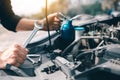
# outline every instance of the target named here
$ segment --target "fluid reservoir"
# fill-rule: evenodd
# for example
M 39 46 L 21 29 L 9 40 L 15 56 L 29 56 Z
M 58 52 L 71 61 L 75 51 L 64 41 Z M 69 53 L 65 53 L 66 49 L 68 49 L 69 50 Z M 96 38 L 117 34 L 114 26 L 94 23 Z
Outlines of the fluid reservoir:
M 61 38 L 64 40 L 70 41 L 74 41 L 75 37 L 75 31 L 73 26 L 72 25 L 72 20 L 66 20 L 62 26 L 61 29 Z

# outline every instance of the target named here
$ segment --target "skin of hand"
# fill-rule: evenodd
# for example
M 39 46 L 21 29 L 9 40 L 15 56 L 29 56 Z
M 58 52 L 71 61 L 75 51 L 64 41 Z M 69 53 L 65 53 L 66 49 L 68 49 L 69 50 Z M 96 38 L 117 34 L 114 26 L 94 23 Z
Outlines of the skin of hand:
M 5 69 L 6 65 L 7 64 L 11 64 L 17 67 L 21 65 L 23 62 L 24 64 L 25 58 L 26 60 L 26 56 L 28 52 L 29 51 L 25 48 L 24 48 L 21 46 L 17 44 L 12 45 L 11 47 L 4 51 L 0 53 L 0 61 L 1 65 L 0 63 L 0 69 Z
M 52 30 L 56 30 L 60 28 L 60 21 L 58 13 L 52 13 L 54 14 L 50 14 L 47 16 L 48 20 L 49 29 Z M 47 26 L 47 22 L 45 17 L 42 21 L 43 21 L 44 25 L 44 29 L 42 30 L 48 30 Z
M 43 30 L 47 31 L 48 30 L 47 25 L 46 18 L 40 19 L 42 20 L 36 20 L 30 19 L 22 18 L 17 25 L 16 30 L 17 31 L 22 31 L 33 30 L 34 26 L 34 23 L 37 21 L 38 25 L 42 25 L 40 24 L 44 23 L 44 27 Z M 51 30 L 56 30 L 60 28 L 60 21 L 58 13 L 54 13 L 50 14 L 47 16 L 48 20 L 49 28 Z
M 0 64 L 1 62 L 0 67 L 0 69 L 5 69 L 6 65 L 7 64 L 11 64 L 17 67 L 19 66 L 25 61 L 27 53 L 28 53 L 28 50 L 17 44 L 12 45 L 10 48 L 9 48 L 6 50 L 2 52 L 0 52 Z M 30 19 L 22 18 L 19 22 L 16 27 L 16 31 L 23 31 L 32 30 L 34 28 L 34 24 L 36 20 Z M 55 30 L 59 29 L 60 25 L 60 21 L 59 18 L 58 13 L 51 13 L 53 14 L 49 14 L 47 17 L 48 19 L 49 29 L 51 30 Z M 44 23 L 44 28 L 42 29 L 47 31 L 48 30 L 47 25 L 46 18 L 39 20 L 37 20 L 39 26 L 40 25 L 43 23 Z

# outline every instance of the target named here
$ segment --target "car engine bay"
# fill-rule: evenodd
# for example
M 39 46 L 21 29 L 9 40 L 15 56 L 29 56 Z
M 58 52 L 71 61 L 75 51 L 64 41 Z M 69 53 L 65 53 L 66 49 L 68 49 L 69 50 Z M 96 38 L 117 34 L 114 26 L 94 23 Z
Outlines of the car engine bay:
M 88 18 L 81 21 L 79 17 L 84 17 L 88 15 L 86 15 L 78 16 L 71 19 L 71 23 L 67 22 L 70 20 L 64 20 L 61 26 L 61 27 L 65 26 L 66 27 L 66 23 L 73 27 L 68 30 L 66 29 L 67 28 L 63 29 L 62 28 L 51 35 L 41 40 L 38 40 L 34 42 L 28 44 L 27 47 L 29 50 L 29 54 L 27 55 L 30 59 L 27 58 L 25 62 L 19 67 L 18 68 L 8 65 L 8 68 L 4 70 L 0 70 L 0 80 L 114 80 L 120 80 L 120 21 L 120 14 L 119 12 L 117 16 L 113 14 L 114 15 L 99 15 L 95 16 L 91 19 L 92 18 Z M 51 38 L 51 45 L 49 42 L 49 37 Z M 77 26 L 76 24 L 77 21 Z

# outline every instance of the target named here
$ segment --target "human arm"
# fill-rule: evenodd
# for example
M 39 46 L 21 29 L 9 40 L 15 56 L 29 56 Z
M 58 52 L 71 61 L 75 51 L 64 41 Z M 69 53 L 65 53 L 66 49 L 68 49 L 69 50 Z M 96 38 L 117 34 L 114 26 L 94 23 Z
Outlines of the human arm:
M 24 48 L 17 44 L 15 44 L 13 45 L 4 51 L 2 52 L 0 52 L 0 69 L 5 69 L 6 65 L 7 64 L 11 64 L 17 67 L 19 66 L 25 61 L 27 53 L 28 53 L 28 50 Z
M 40 26 L 43 22 L 44 26 L 43 30 L 48 30 L 47 27 L 47 25 L 46 18 L 44 18 L 40 20 L 36 20 L 24 18 L 22 18 L 17 25 L 16 30 L 17 31 L 30 30 L 32 30 L 34 26 L 35 21 L 37 21 Z M 47 16 L 48 20 L 49 28 L 50 30 L 54 30 L 59 29 L 60 23 L 59 16 L 58 18 L 58 13 L 53 13 Z
M 36 20 L 24 18 L 19 16 L 15 15 L 12 9 L 11 3 L 10 0 L 1 0 L 0 6 L 0 10 L 2 10 L 0 13 L 0 17 L 2 25 L 9 30 L 16 32 L 15 31 L 29 30 L 32 30 L 34 26 L 34 23 Z M 55 13 L 48 15 L 47 19 L 48 17 L 48 21 L 50 29 L 51 30 L 58 29 L 60 24 L 59 18 L 57 13 Z M 38 24 L 40 24 L 44 23 L 44 29 L 42 30 L 47 30 L 47 25 L 45 17 L 44 19 L 37 20 L 38 22 Z
M 17 25 L 21 18 L 20 16 L 15 15 L 12 9 L 11 2 L 10 0 L 0 0 L 0 21 L 2 22 L 0 22 L 3 26 L 4 27 L 7 29 L 15 32 L 16 31 L 15 28 L 16 30 L 16 25 Z

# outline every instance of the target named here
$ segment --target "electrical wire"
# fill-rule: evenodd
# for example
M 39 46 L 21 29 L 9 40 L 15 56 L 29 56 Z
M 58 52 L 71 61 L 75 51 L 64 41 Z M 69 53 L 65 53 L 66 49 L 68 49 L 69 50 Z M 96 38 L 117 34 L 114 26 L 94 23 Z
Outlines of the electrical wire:
M 49 40 L 49 46 L 50 48 L 52 44 L 51 43 L 50 31 L 49 27 L 48 16 L 47 18 L 48 12 L 48 0 L 46 0 L 46 5 L 45 12 L 46 20 L 47 26 L 46 24 L 47 27 Z

